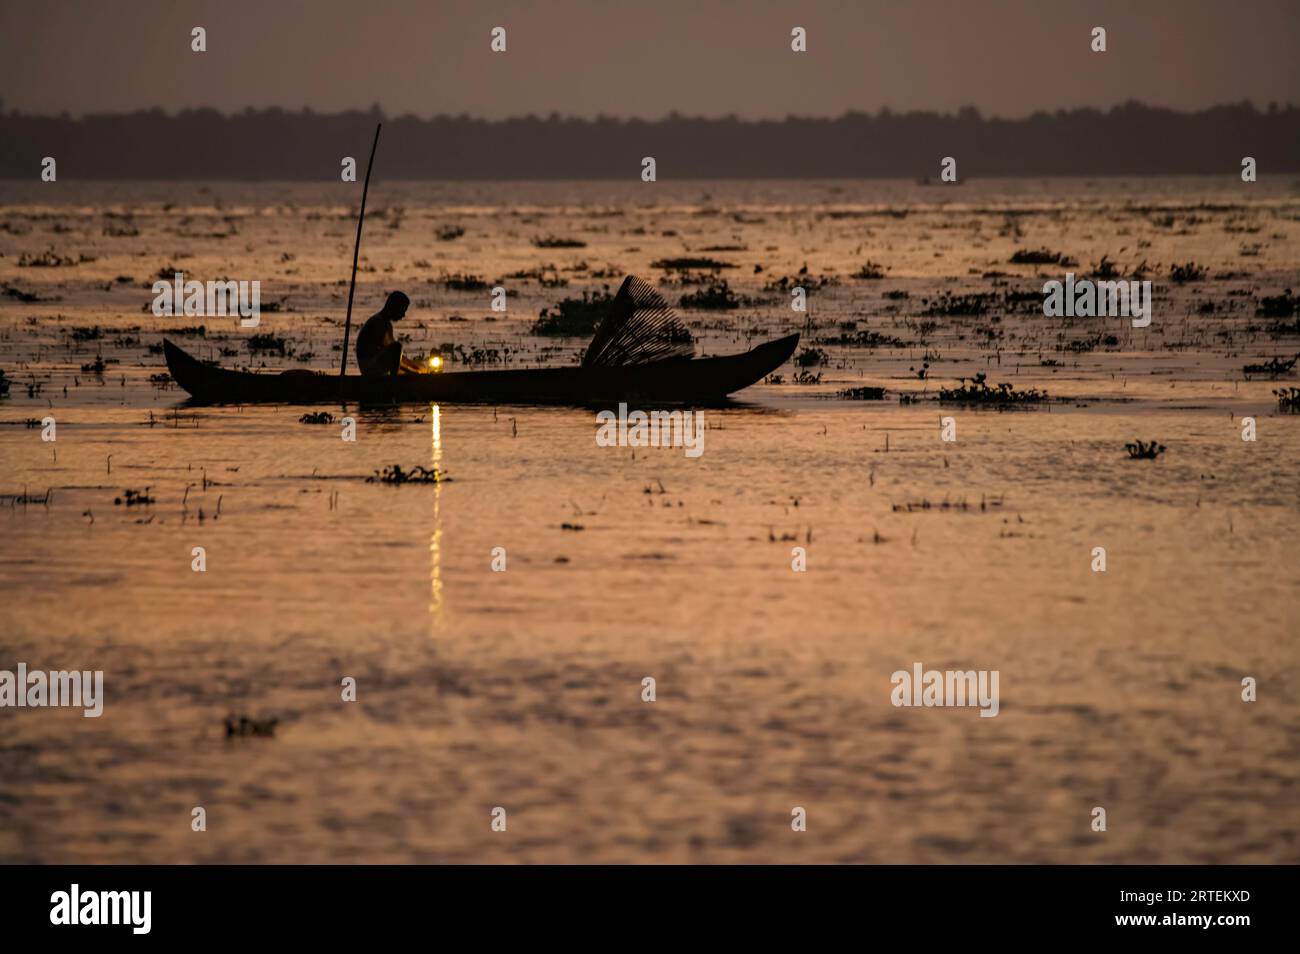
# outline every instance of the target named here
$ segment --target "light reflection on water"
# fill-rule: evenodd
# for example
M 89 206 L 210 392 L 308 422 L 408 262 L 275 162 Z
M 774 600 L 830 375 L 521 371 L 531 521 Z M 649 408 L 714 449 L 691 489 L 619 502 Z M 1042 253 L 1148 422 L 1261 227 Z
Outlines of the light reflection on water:
M 432 520 L 432 530 L 430 538 L 430 579 L 431 583 L 429 612 L 432 629 L 436 631 L 442 627 L 443 604 L 441 555 L 442 541 L 441 500 L 442 480 L 433 487 Z M 443 473 L 441 433 L 441 408 L 435 403 L 431 408 L 431 464 L 433 471 L 439 474 Z

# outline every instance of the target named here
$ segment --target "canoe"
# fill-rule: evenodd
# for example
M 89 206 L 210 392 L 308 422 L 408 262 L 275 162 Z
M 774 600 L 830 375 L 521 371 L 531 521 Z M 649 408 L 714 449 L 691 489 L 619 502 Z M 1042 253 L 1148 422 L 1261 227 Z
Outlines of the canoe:
M 643 364 L 532 369 L 471 371 L 397 375 L 376 379 L 301 370 L 249 372 L 219 368 L 196 359 L 169 340 L 162 341 L 171 378 L 199 404 L 281 403 L 286 404 L 325 404 L 346 401 L 372 403 L 461 403 L 589 405 L 621 401 L 645 404 L 714 404 L 771 374 L 791 357 L 801 336 L 797 333 L 764 343 L 740 354 L 700 358 L 675 358 Z

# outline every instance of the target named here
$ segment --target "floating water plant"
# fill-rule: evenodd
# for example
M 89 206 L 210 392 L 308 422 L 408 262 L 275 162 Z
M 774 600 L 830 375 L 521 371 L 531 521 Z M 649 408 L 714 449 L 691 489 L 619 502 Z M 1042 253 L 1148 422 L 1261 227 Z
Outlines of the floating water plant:
M 853 388 L 844 389 L 837 392 L 838 397 L 849 400 L 883 400 L 886 395 L 886 389 L 882 387 L 862 386 Z
M 114 498 L 114 504 L 119 505 L 132 506 L 151 505 L 156 501 L 148 493 L 151 488 L 147 487 L 142 491 L 131 489 L 124 489 L 123 496 Z
M 330 424 L 334 422 L 335 418 L 330 412 L 324 411 L 319 411 L 304 414 L 299 418 L 299 422 L 305 424 Z
M 1300 413 L 1300 388 L 1292 387 L 1273 390 L 1273 394 L 1278 398 L 1278 406 L 1279 410 L 1285 413 Z
M 1156 441 L 1146 442 L 1139 440 L 1133 443 L 1126 443 L 1125 447 L 1131 459 L 1155 459 L 1167 449 Z
M 895 337 L 882 334 L 876 331 L 868 329 L 841 330 L 837 337 L 824 337 L 816 340 L 817 344 L 867 348 L 891 347 L 898 348 L 907 347 L 907 343 Z
M 485 290 L 489 287 L 487 282 L 475 275 L 458 273 L 444 276 L 437 281 L 447 290 L 468 292 Z
M 1048 393 L 1035 389 L 1016 391 L 1011 383 L 1003 382 L 992 388 L 987 382 L 985 372 L 976 373 L 969 386 L 964 378 L 960 379 L 960 387 L 940 390 L 940 402 L 1002 407 L 1017 406 L 1046 402 L 1050 399 Z
M 656 260 L 651 263 L 651 267 L 666 270 L 709 270 L 713 271 L 738 267 L 735 264 L 720 260 L 704 257 L 677 257 Z
M 0 294 L 25 303 L 32 303 L 44 301 L 50 301 L 59 300 L 56 298 L 42 298 L 38 293 L 26 291 L 6 283 L 0 284 Z
M 769 281 L 765 286 L 765 290 L 787 293 L 792 289 L 798 287 L 804 289 L 805 293 L 810 295 L 821 288 L 838 284 L 838 280 L 833 276 L 815 276 L 808 273 L 808 268 L 805 264 L 796 276 L 786 276 Z
M 249 718 L 241 715 L 237 720 L 234 715 L 228 715 L 224 721 L 226 737 L 273 737 L 277 726 L 280 720 L 276 717 L 258 720 Z
M 680 305 L 684 308 L 715 310 L 729 310 L 741 307 L 742 301 L 732 291 L 727 282 L 724 280 L 680 297 Z
M 990 303 L 994 296 L 990 293 L 974 293 L 963 295 L 954 295 L 949 292 L 944 292 L 932 299 L 921 299 L 926 306 L 922 313 L 927 316 L 983 315 L 988 309 Z
M 288 344 L 285 339 L 270 333 L 261 333 L 250 336 L 247 342 L 249 352 L 274 352 L 284 356 L 288 350 Z
M 1300 353 L 1287 361 L 1279 357 L 1274 357 L 1270 361 L 1245 365 L 1242 372 L 1247 375 L 1254 374 L 1263 374 L 1275 377 L 1289 373 L 1294 367 L 1300 357 Z
M 18 267 L 68 267 L 75 266 L 84 262 L 93 262 L 95 259 L 84 256 L 76 258 L 61 256 L 51 247 L 38 255 L 21 254 L 17 263 Z
M 419 484 L 435 484 L 451 480 L 436 468 L 430 469 L 418 465 L 408 471 L 402 469 L 400 465 L 395 464 L 384 468 L 382 472 L 376 470 L 375 475 L 366 479 L 367 483 L 382 483 L 392 485 Z
M 816 348 L 805 348 L 794 358 L 794 363 L 801 368 L 815 367 L 819 365 L 823 365 L 827 363 L 828 357 L 826 353 L 820 349 Z
M 1094 266 L 1093 273 L 1094 277 L 1101 279 L 1111 279 L 1117 277 L 1119 272 L 1114 263 L 1110 261 L 1106 255 L 1103 255 L 1100 261 Z
M 1010 259 L 1011 264 L 1051 264 L 1069 267 L 1075 263 L 1062 253 L 1050 251 L 1047 247 L 1034 250 L 1028 249 L 1017 250 Z
M 592 335 L 608 311 L 614 296 L 606 291 L 584 292 L 581 298 L 567 297 L 551 308 L 543 309 L 531 329 L 532 334 L 542 336 L 567 337 L 583 337 Z
M 1300 309 L 1300 296 L 1296 296 L 1291 293 L 1291 289 L 1285 289 L 1281 295 L 1273 296 L 1265 296 L 1260 299 L 1255 314 L 1260 317 L 1277 318 L 1286 318 L 1295 315 Z
M 546 249 L 575 248 L 585 248 L 588 244 L 583 240 L 565 238 L 552 236 L 534 238 L 532 245 L 537 248 Z
M 1170 277 L 1173 282 L 1180 284 L 1202 280 L 1208 271 L 1207 267 L 1201 266 L 1193 261 L 1189 261 L 1183 264 L 1174 264 L 1171 268 Z
M 879 280 L 884 278 L 886 269 L 884 266 L 869 260 L 860 267 L 851 277 L 860 280 Z

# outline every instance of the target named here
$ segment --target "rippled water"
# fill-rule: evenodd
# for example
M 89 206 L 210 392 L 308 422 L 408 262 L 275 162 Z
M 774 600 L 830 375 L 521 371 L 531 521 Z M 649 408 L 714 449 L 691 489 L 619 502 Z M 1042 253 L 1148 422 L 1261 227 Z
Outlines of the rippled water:
M 850 321 L 905 342 L 872 350 L 823 343 L 822 379 L 799 385 L 793 366 L 706 415 L 705 452 L 596 447 L 590 409 L 443 406 L 359 411 L 356 443 L 339 440 L 339 425 L 300 425 L 301 407 L 189 408 L 175 389 L 150 385 L 163 363 L 147 346 L 195 319 L 154 318 L 149 285 L 160 268 L 263 282 L 263 330 L 287 336 L 308 368 L 335 365 L 353 223 L 344 186 L 112 184 L 50 188 L 0 183 L 0 281 L 54 301 L 3 300 L 0 363 L 14 383 L 0 413 L 0 668 L 104 669 L 107 703 L 99 720 L 68 709 L 0 709 L 0 861 L 1297 862 L 1299 523 L 1300 418 L 1279 413 L 1270 379 L 1243 379 L 1242 364 L 1300 349 L 1255 312 L 1258 298 L 1297 287 L 1300 196 L 1291 180 L 1246 192 L 1230 180 L 974 182 L 952 190 L 901 183 L 374 185 L 357 300 L 362 318 L 395 286 L 411 293 L 410 350 L 511 348 L 513 366 L 572 361 L 584 342 L 527 335 L 538 309 L 679 254 L 706 255 L 738 264 L 725 277 L 750 304 L 735 311 L 682 311 L 708 353 L 731 352 L 790 329 L 825 340 Z M 1126 271 L 1146 259 L 1158 304 L 1151 329 L 1133 330 L 1116 319 L 1045 319 L 1032 303 L 966 316 L 926 316 L 933 295 L 1035 290 L 1064 268 L 1008 264 L 1013 249 L 1043 245 L 1090 265 L 1106 254 Z M 918 661 L 931 669 L 998 669 L 1001 712 L 893 707 L 889 675 Z M 937 404 L 935 392 L 979 371 L 1062 400 L 1006 414 Z M 234 323 L 214 319 L 187 347 L 231 365 L 256 363 Z M 769 283 L 802 267 L 839 281 L 814 293 L 808 322 Z M 465 271 L 511 288 L 510 312 L 493 323 L 486 292 L 448 292 L 434 279 Z M 451 479 L 435 486 L 385 486 L 364 478 L 390 464 L 436 466 Z M 225 738 L 227 714 L 280 718 L 274 738 Z M 96 260 L 62 268 L 18 267 L 19 256 L 47 249 Z M 1156 461 L 1129 461 L 1124 443 L 1156 438 L 1169 449 Z M 1191 259 L 1209 268 L 1205 281 L 1173 285 L 1168 267 Z M 843 401 L 836 391 L 865 384 L 888 388 L 885 402 Z M 531 240 L 548 234 L 587 240 L 585 249 L 536 249 Z M 506 277 L 546 265 L 568 288 Z M 114 505 L 125 489 L 149 489 L 152 506 Z M 886 269 L 882 281 L 850 278 L 868 258 Z M 119 359 L 101 376 L 79 370 L 98 355 Z M 24 421 L 56 417 L 54 444 Z M 99 325 L 101 337 L 71 344 L 68 329 Z M 940 441 L 940 416 L 955 417 L 957 442 Z M 190 831 L 191 808 L 206 807 L 208 831 Z M 1244 676 L 1258 680 L 1259 701 L 1240 701 Z M 1257 418 L 1258 440 L 1241 441 L 1241 417 Z M 1093 807 L 1107 808 L 1108 831 L 1090 831 Z M 340 701 L 343 677 L 357 679 L 357 703 Z M 793 807 L 807 808 L 808 831 L 791 831 Z M 191 572 L 194 546 L 206 548 L 207 572 Z M 794 546 L 807 550 L 807 572 L 791 572 Z M 1107 548 L 1107 572 L 1090 571 L 1096 546 Z M 508 810 L 507 831 L 490 830 L 495 806 Z M 642 702 L 644 677 L 656 679 L 657 701 Z

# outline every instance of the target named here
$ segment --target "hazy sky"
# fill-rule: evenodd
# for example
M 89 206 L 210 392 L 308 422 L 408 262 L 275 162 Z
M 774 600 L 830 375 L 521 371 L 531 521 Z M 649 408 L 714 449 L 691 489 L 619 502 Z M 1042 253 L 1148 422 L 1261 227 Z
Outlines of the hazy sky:
M 1129 99 L 1186 109 L 1239 100 L 1300 102 L 1300 0 L 801 0 L 794 2 L 723 0 L 447 0 L 81 0 L 0 0 L 0 94 L 6 107 L 45 113 L 213 106 L 228 112 L 252 105 L 332 111 L 380 104 L 390 115 L 460 113 L 496 118 L 534 113 L 659 117 L 673 110 L 692 115 L 760 117 L 839 114 L 849 109 L 951 109 L 971 103 L 987 114 L 1019 117 L 1037 109 L 1111 105 Z M 1092 54 L 1088 36 L 1095 25 L 1108 29 L 1108 53 Z M 808 53 L 790 52 L 790 29 L 798 25 L 808 30 Z M 190 52 L 191 27 L 207 28 L 208 53 Z M 490 52 L 490 29 L 507 28 L 508 52 Z

